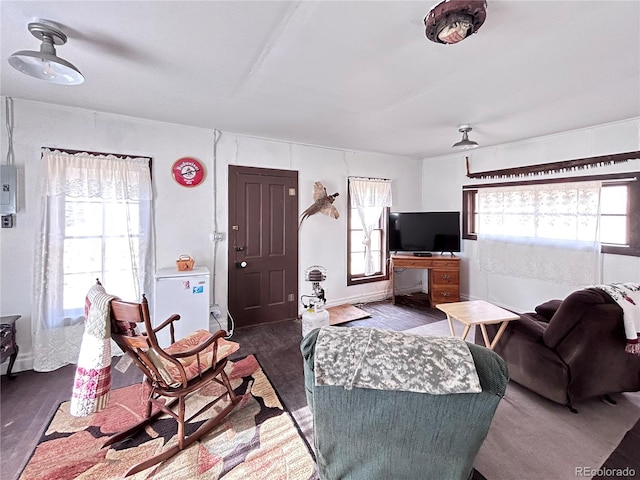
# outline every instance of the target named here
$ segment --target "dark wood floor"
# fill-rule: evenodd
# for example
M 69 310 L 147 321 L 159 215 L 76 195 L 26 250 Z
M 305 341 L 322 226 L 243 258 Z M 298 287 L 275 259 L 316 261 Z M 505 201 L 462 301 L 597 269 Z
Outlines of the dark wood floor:
M 10 380 L 2 375 L 0 383 L 0 412 L 1 430 L 0 459 L 2 480 L 13 480 L 18 478 L 40 438 L 60 403 L 69 400 L 75 371 L 73 364 L 48 373 L 40 373 L 32 371 L 19 372 L 16 379 Z M 239 342 L 242 348 L 231 358 L 255 354 L 287 409 L 291 412 L 308 442 L 312 446 L 312 423 L 304 391 L 302 361 L 299 345 L 302 338 L 300 320 L 255 326 L 236 330 L 232 340 Z M 344 326 L 368 326 L 396 330 L 404 330 L 445 319 L 445 315 L 438 310 L 428 308 L 421 298 L 400 297 L 395 306 L 386 301 L 357 305 L 371 314 L 370 318 L 348 322 Z M 640 472 L 640 459 L 637 454 L 640 447 L 640 422 L 638 422 L 603 466 L 610 468 L 636 467 L 636 472 Z M 143 376 L 132 366 L 123 374 L 114 369 L 112 379 L 114 389 L 140 382 Z M 486 480 L 478 472 L 474 472 L 473 480 Z
M 28 461 L 36 445 L 60 403 L 70 399 L 75 371 L 75 365 L 69 365 L 53 372 L 41 373 L 32 371 L 18 372 L 17 378 L 10 380 L 5 376 L 0 377 L 0 407 L 1 433 L 0 456 L 2 480 L 16 479 Z M 312 444 L 312 425 L 304 391 L 302 360 L 299 345 L 302 338 L 300 321 L 296 320 L 237 329 L 231 339 L 240 343 L 241 348 L 232 358 L 252 354 L 256 356 L 287 409 L 292 413 L 308 442 Z M 371 314 L 371 318 L 349 322 L 346 326 L 371 326 L 385 329 L 404 330 L 446 318 L 442 312 L 426 307 L 422 299 L 400 298 L 395 306 L 386 301 L 357 305 Z M 112 379 L 113 389 L 141 382 L 142 376 L 133 365 L 123 374 L 114 369 Z

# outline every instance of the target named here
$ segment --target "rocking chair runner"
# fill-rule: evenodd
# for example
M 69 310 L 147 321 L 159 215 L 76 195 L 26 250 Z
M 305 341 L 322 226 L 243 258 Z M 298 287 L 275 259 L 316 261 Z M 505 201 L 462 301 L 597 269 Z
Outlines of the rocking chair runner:
M 224 370 L 228 356 L 239 348 L 239 344 L 224 340 L 225 332 L 221 330 L 213 334 L 203 330 L 199 330 L 175 343 L 173 323 L 181 318 L 174 314 L 157 327 L 153 328 L 150 319 L 147 300 L 144 295 L 140 303 L 111 300 L 111 337 L 144 373 L 144 382 L 151 391 L 146 407 L 146 418 L 128 429 L 111 437 L 102 447 L 109 446 L 127 438 L 147 426 L 165 412 L 178 422 L 178 444 L 155 456 L 132 467 L 125 476 L 135 474 L 167 459 L 190 445 L 209 432 L 223 420 L 240 401 L 241 397 L 236 395 Z M 185 400 L 189 394 L 202 388 L 211 382 L 216 382 L 225 387 L 225 392 L 218 396 L 189 418 L 185 419 Z M 212 407 L 227 395 L 230 403 L 186 438 L 184 424 Z M 170 327 L 171 345 L 163 350 L 157 343 L 156 332 L 166 327 Z M 140 333 L 137 323 L 143 323 L 146 333 Z M 152 413 L 154 405 L 158 410 Z M 172 410 L 177 403 L 177 411 Z

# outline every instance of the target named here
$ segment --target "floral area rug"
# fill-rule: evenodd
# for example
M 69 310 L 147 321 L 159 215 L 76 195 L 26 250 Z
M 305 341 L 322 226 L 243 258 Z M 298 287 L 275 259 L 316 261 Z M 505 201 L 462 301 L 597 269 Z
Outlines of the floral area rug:
M 193 479 L 256 480 L 260 479 L 305 480 L 317 478 L 314 459 L 307 444 L 290 414 L 283 407 L 273 387 L 254 356 L 250 356 L 228 363 L 227 372 L 235 391 L 239 394 L 247 393 L 229 416 L 215 429 L 199 441 L 165 461 L 127 478 L 136 479 Z M 145 397 L 140 384 L 112 391 L 108 407 L 102 412 L 80 418 L 69 415 L 69 401 L 61 404 L 20 478 L 22 480 L 39 480 L 90 479 L 94 480 L 121 479 L 130 467 L 153 456 L 177 443 L 177 422 L 165 415 L 133 437 L 106 448 L 100 448 L 108 438 L 144 418 Z M 196 412 L 214 395 L 218 395 L 222 386 L 214 383 L 187 398 L 188 411 Z M 224 405 L 223 402 L 195 418 L 186 430 L 187 435 Z

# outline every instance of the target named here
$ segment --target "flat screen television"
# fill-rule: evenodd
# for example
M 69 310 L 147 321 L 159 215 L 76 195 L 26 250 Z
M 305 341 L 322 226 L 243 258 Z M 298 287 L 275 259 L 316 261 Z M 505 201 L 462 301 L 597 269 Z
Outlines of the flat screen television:
M 428 252 L 460 252 L 460 212 L 391 212 L 389 216 L 389 251 Z

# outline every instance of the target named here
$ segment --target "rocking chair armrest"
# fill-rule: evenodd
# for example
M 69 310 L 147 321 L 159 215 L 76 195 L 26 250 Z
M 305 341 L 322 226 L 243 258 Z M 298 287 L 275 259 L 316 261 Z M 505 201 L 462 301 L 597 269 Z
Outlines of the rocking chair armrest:
M 188 350 L 182 351 L 178 353 L 173 353 L 169 355 L 175 359 L 180 358 L 189 357 L 197 354 L 201 352 L 219 339 L 223 338 L 227 335 L 223 330 L 219 330 L 213 334 L 204 341 L 193 348 Z M 217 355 L 217 344 L 214 348 L 214 355 L 218 356 Z
M 173 314 L 167 319 L 158 326 L 152 329 L 154 333 L 159 331 L 168 325 L 172 324 L 175 321 L 179 320 L 181 317 L 177 314 Z

